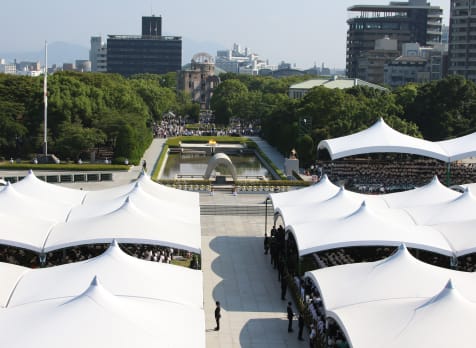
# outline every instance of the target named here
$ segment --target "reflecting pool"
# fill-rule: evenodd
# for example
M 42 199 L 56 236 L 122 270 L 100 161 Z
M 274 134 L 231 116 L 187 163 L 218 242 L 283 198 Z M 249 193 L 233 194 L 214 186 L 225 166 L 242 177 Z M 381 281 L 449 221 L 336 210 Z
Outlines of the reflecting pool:
M 199 177 L 204 175 L 211 156 L 200 153 L 170 153 L 165 166 L 161 179 L 175 179 L 178 175 Z M 269 172 L 256 156 L 252 153 L 244 153 L 240 154 L 227 154 L 231 160 L 236 169 L 238 177 L 244 180 L 246 176 L 252 179 L 256 179 L 256 177 L 265 177 L 269 179 L 271 178 Z M 212 176 L 219 175 L 231 175 L 231 173 L 225 165 L 218 165 L 212 173 Z

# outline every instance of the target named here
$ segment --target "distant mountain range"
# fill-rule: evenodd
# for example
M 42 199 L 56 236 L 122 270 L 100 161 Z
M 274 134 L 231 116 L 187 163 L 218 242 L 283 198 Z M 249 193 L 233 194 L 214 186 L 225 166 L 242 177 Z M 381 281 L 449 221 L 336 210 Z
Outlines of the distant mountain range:
M 48 44 L 48 66 L 55 64 L 61 67 L 63 63 L 73 63 L 77 60 L 85 60 L 89 59 L 89 48 L 79 45 L 66 42 L 54 42 Z M 224 49 L 222 45 L 211 42 L 197 42 L 183 37 L 182 46 L 182 65 L 189 63 L 194 54 L 204 52 L 216 57 L 216 51 Z M 30 61 L 35 62 L 40 61 L 43 65 L 44 61 L 44 48 L 39 51 L 13 52 L 8 52 L 0 51 L 0 57 L 11 63 L 15 61 L 19 62 L 24 61 Z

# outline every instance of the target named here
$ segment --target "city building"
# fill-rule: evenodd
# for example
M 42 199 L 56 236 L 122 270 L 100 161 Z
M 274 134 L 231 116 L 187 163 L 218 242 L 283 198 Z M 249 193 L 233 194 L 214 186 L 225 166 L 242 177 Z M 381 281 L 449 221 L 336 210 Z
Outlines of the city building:
M 178 89 L 184 91 L 190 95 L 193 101 L 199 103 L 201 110 L 210 110 L 210 101 L 214 90 L 218 85 L 220 81 L 219 77 L 215 75 L 215 66 L 213 57 L 206 53 L 199 53 L 194 55 L 191 61 L 190 67 L 180 71 L 178 75 Z
M 348 8 L 350 15 L 356 14 L 347 21 L 348 25 L 346 50 L 347 48 L 346 63 L 346 76 L 353 78 L 358 77 L 358 60 L 364 52 L 370 51 L 374 49 L 375 41 L 386 36 L 397 41 L 397 50 L 401 51 L 403 43 L 417 42 L 424 46 L 429 46 L 441 43 L 442 29 L 442 18 L 443 10 L 437 6 L 432 6 L 424 0 L 410 0 L 407 2 L 392 2 L 388 5 L 356 5 Z
M 91 62 L 91 72 L 107 72 L 107 46 L 103 41 L 101 36 L 97 36 L 95 37 L 91 37 L 91 46 L 89 54 L 89 59 Z
M 92 70 L 92 66 L 91 61 L 87 60 L 76 60 L 75 63 L 76 70 L 80 72 L 91 72 Z
M 472 0 L 451 0 L 449 39 L 448 73 L 452 75 L 460 75 L 476 83 L 476 1 Z
M 384 67 L 386 63 L 400 56 L 400 52 L 397 48 L 397 40 L 391 39 L 387 36 L 376 40 L 374 49 L 362 52 L 357 59 L 357 78 L 373 83 L 380 84 L 384 84 Z
M 108 35 L 107 44 L 107 72 L 118 73 L 127 76 L 144 73 L 164 74 L 170 72 L 175 72 L 181 70 L 182 52 L 182 41 L 181 37 L 175 36 L 162 36 L 161 17 L 142 17 L 142 35 Z
M 387 91 L 389 90 L 381 86 L 358 79 L 342 78 L 334 75 L 331 79 L 314 79 L 295 84 L 290 86 L 288 92 L 289 97 L 293 99 L 299 99 L 304 97 L 312 88 L 321 86 L 324 87 L 334 89 L 334 88 L 343 89 L 351 88 L 357 86 L 365 86 L 377 89 L 383 91 Z
M 423 83 L 443 78 L 445 67 L 445 62 L 447 55 L 443 44 L 433 47 L 423 47 L 416 43 L 408 43 L 403 45 L 402 55 L 386 64 L 384 70 L 384 83 L 391 87 L 395 87 L 402 86 L 408 83 Z
M 235 43 L 232 50 L 221 50 L 217 51 L 217 55 L 215 61 L 215 66 L 225 71 L 238 74 L 259 75 L 261 70 L 265 69 L 268 70 L 277 70 L 276 66 L 269 65 L 268 61 L 260 59 L 256 53 L 251 53 L 251 49 L 247 48 L 242 49 L 241 46 Z
M 16 64 L 12 63 L 7 63 L 5 59 L 0 59 L 0 73 L 5 74 L 11 74 L 15 75 L 16 73 Z

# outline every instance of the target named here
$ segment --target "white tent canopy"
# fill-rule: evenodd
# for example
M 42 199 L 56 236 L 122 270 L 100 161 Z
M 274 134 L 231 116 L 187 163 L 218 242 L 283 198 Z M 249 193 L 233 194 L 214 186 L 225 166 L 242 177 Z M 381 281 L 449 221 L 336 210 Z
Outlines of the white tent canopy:
M 53 227 L 44 245 L 44 251 L 48 252 L 52 250 L 86 244 L 105 243 L 111 243 L 115 238 L 119 243 L 150 244 L 159 245 L 188 250 L 196 253 L 200 253 L 201 237 L 200 225 L 196 223 L 186 223 L 167 217 L 154 218 L 138 210 L 130 200 L 126 199 L 123 205 L 115 211 L 100 216 L 58 224 Z
M 404 298 L 362 303 L 336 309 L 330 312 L 329 316 L 335 319 L 343 329 L 351 346 L 355 348 L 367 348 L 388 347 L 395 348 L 418 347 L 424 348 L 473 347 L 476 336 L 474 325 L 476 321 L 476 304 L 468 300 L 454 288 L 450 280 L 443 290 L 424 300 L 420 299 Z
M 32 217 L 26 216 L 20 217 L 13 215 L 0 213 L 1 228 L 0 229 L 0 244 L 31 250 L 38 253 L 42 251 L 45 240 L 56 222 L 42 219 L 34 216 Z
M 332 159 L 336 159 L 360 154 L 371 153 L 402 153 L 413 154 L 437 159 L 445 162 L 449 162 L 476 155 L 476 133 L 460 138 L 439 142 L 433 142 L 409 136 L 399 132 L 388 126 L 381 117 L 375 124 L 365 130 L 350 135 L 321 141 L 318 145 L 318 149 L 327 149 Z
M 411 215 L 417 224 L 424 225 L 432 225 L 469 220 L 475 219 L 476 203 L 476 199 L 468 189 L 463 194 L 459 194 L 455 199 L 437 204 L 406 208 L 405 210 Z
M 172 203 L 184 206 L 195 207 L 199 207 L 199 197 L 198 193 L 179 190 L 175 189 L 153 182 L 147 174 L 143 172 L 136 182 L 108 189 L 97 191 L 89 191 L 84 200 L 85 203 L 89 203 L 95 201 L 100 201 L 111 200 L 126 195 L 135 189 L 136 183 L 140 184 L 142 189 L 149 194 L 159 199 Z
M 432 227 L 436 230 L 440 232 L 448 241 L 452 247 L 456 256 L 459 257 L 467 254 L 476 253 L 476 219 L 457 222 L 451 222 L 443 224 L 433 225 Z
M 0 262 L 0 309 L 6 307 L 11 296 L 18 282 L 24 274 L 31 270 L 29 268 L 16 265 L 8 263 Z
M 12 184 L 8 184 L 4 189 L 0 191 L 0 212 L 20 218 L 33 216 L 34 217 L 59 222 L 65 221 L 68 214 L 73 205 L 45 199 L 46 195 L 41 199 L 32 198 L 28 195 L 17 192 Z
M 359 208 L 365 200 L 367 206 L 377 209 L 386 209 L 387 206 L 384 200 L 379 196 L 364 195 L 348 191 L 341 187 L 335 195 L 325 200 L 306 204 L 281 207 L 276 207 L 275 213 L 280 215 L 286 225 L 301 224 L 307 222 L 316 222 L 322 219 L 328 219 L 342 217 L 350 214 Z
M 49 201 L 54 201 L 72 206 L 81 204 L 86 194 L 86 191 L 78 190 L 64 187 L 47 183 L 37 178 L 31 169 L 26 176 L 21 180 L 13 184 L 12 184 L 16 191 L 25 195 L 41 200 L 43 200 L 47 197 Z
M 279 206 L 281 209 L 284 207 L 300 205 L 321 202 L 330 198 L 336 194 L 339 190 L 339 186 L 334 185 L 325 174 L 318 183 L 307 187 L 296 190 L 280 193 L 269 194 L 268 196 L 271 200 L 275 211 Z
M 9 308 L 16 306 L 58 298 L 78 297 L 96 274 L 102 280 L 102 284 L 114 295 L 124 297 L 143 298 L 171 302 L 199 308 L 203 307 L 203 290 L 202 272 L 178 266 L 162 263 L 141 260 L 125 254 L 115 241 L 104 253 L 94 258 L 85 261 L 53 267 L 32 270 L 22 276 L 8 304 Z
M 441 184 L 437 176 L 434 176 L 431 182 L 423 186 L 411 190 L 400 192 L 381 195 L 381 196 L 390 208 L 409 208 L 419 206 L 427 206 L 451 201 L 461 196 L 461 194 Z
M 180 221 L 198 224 L 200 223 L 200 210 L 196 207 L 188 205 L 181 205 L 177 203 L 164 200 L 152 195 L 144 190 L 144 185 L 137 181 L 134 186 L 130 191 L 106 201 L 97 201 L 87 202 L 82 205 L 74 207 L 71 211 L 68 217 L 68 222 L 78 220 L 94 217 L 106 214 L 118 209 L 123 205 L 126 198 L 129 198 L 139 210 L 153 217 L 159 218 L 162 217 L 176 219 Z
M 113 295 L 94 278 L 90 286 L 82 293 L 75 297 L 59 298 L 32 303 L 7 309 L 0 311 L 0 340 L 5 347 L 32 347 L 44 342 L 49 348 L 78 347 L 117 347 L 121 348 L 162 346 L 167 347 L 205 347 L 205 335 L 204 314 L 202 309 L 166 301 L 159 301 L 141 298 L 123 297 Z
M 463 294 L 472 301 L 476 303 L 476 278 L 471 273 L 452 270 L 431 265 L 414 258 L 408 251 L 405 246 L 401 245 L 396 253 L 386 259 L 373 262 L 349 264 L 315 270 L 306 273 L 306 277 L 310 278 L 319 290 L 325 309 L 329 310 L 356 304 L 396 298 L 426 298 L 431 296 L 444 286 L 448 279 L 451 278 Z
M 356 246 L 379 246 L 383 245 L 392 246 L 399 246 L 402 242 L 411 247 L 430 251 L 451 256 L 453 253 L 451 247 L 441 234 L 430 227 L 414 225 L 410 217 L 401 210 L 382 210 L 377 214 L 364 204 L 358 210 L 351 214 L 341 218 L 322 220 L 317 224 L 313 222 L 301 224 L 287 225 L 285 229 L 292 233 L 296 241 L 298 252 L 300 256 L 328 249 Z

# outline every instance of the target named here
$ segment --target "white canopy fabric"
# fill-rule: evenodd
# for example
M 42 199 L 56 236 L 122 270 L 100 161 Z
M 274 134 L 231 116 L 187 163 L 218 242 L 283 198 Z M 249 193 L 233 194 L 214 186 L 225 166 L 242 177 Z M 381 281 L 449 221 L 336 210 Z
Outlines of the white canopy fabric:
M 358 210 L 351 214 L 342 218 L 320 220 L 318 224 L 313 222 L 301 224 L 287 225 L 285 229 L 292 233 L 296 241 L 298 252 L 300 256 L 328 249 L 356 246 L 378 246 L 382 245 L 397 246 L 403 242 L 411 247 L 430 251 L 450 256 L 453 254 L 451 247 L 441 234 L 428 226 L 416 226 L 408 215 L 400 210 L 381 210 L 378 215 L 363 203 Z
M 473 273 L 462 272 L 431 265 L 414 258 L 408 251 L 405 246 L 401 245 L 396 253 L 386 259 L 373 262 L 349 264 L 337 266 L 306 272 L 305 276 L 310 278 L 318 289 L 326 311 L 352 305 L 390 299 L 407 298 L 428 298 L 440 290 L 450 277 L 454 283 L 459 288 L 464 296 L 476 303 L 476 279 Z
M 437 293 L 432 297 L 424 300 L 407 298 L 363 303 L 336 309 L 328 314 L 337 321 L 344 330 L 350 344 L 354 348 L 375 348 L 386 347 L 395 348 L 418 347 L 424 348 L 473 347 L 476 336 L 474 329 L 474 323 L 476 319 L 476 304 L 469 301 L 459 293 L 450 280 L 443 290 Z
M 420 206 L 427 206 L 451 201 L 461 196 L 461 194 L 441 184 L 437 176 L 434 176 L 431 182 L 423 186 L 411 190 L 400 192 L 381 195 L 381 196 L 390 208 L 408 208 Z
M 310 186 L 287 192 L 269 194 L 268 197 L 272 202 L 274 209 L 278 207 L 282 209 L 285 207 L 321 202 L 330 198 L 336 194 L 339 190 L 339 187 L 335 185 L 328 179 L 327 175 L 324 175 L 319 182 Z
M 158 218 L 164 217 L 168 219 L 171 218 L 184 222 L 200 224 L 200 211 L 198 206 L 180 205 L 174 202 L 166 201 L 150 194 L 144 190 L 144 184 L 136 182 L 132 190 L 107 201 L 98 201 L 86 202 L 85 204 L 74 207 L 71 211 L 68 217 L 68 222 L 78 220 L 94 217 L 106 214 L 118 209 L 123 205 L 126 198 L 129 198 L 139 210 L 153 217 Z
M 342 217 L 350 214 L 359 208 L 365 200 L 367 206 L 377 209 L 388 209 L 385 201 L 379 196 L 364 195 L 348 191 L 341 187 L 335 195 L 323 201 L 314 202 L 306 204 L 281 207 L 276 207 L 275 213 L 280 215 L 286 225 L 301 224 L 307 222 L 316 222 L 322 219 L 328 219 Z
M 72 206 L 81 204 L 86 194 L 86 191 L 78 190 L 47 183 L 37 178 L 31 169 L 26 176 L 21 180 L 13 184 L 12 185 L 17 192 L 39 200 L 43 200 L 47 197 L 49 201 L 55 201 L 62 204 L 66 204 Z
M 23 275 L 15 289 L 8 304 L 8 308 L 25 304 L 59 298 L 70 298 L 80 295 L 88 285 L 94 276 L 98 276 L 103 284 L 112 294 L 122 297 L 152 299 L 190 306 L 196 308 L 203 308 L 203 286 L 202 273 L 203 272 L 169 264 L 141 260 L 124 253 L 115 241 L 103 254 L 89 260 L 52 267 L 32 270 Z
M 1 213 L 21 218 L 26 217 L 34 217 L 59 222 L 65 221 L 68 214 L 72 207 L 72 205 L 53 201 L 45 199 L 46 195 L 41 199 L 36 199 L 27 195 L 17 192 L 13 185 L 9 184 L 0 192 L 0 211 Z
M 26 216 L 19 217 L 14 215 L 0 213 L 1 228 L 0 229 L 0 244 L 31 250 L 35 252 L 41 252 L 45 241 L 48 235 L 56 222 L 54 221 L 45 220 L 35 216 L 32 217 Z
M 420 225 L 431 225 L 470 220 L 475 219 L 476 205 L 476 199 L 468 189 L 453 200 L 437 204 L 406 208 L 405 210 L 411 215 L 416 223 Z
M 128 197 L 120 208 L 110 213 L 95 217 L 58 224 L 53 227 L 44 245 L 45 252 L 57 249 L 86 244 L 105 243 L 110 243 L 115 239 L 121 243 L 146 244 L 159 245 L 188 250 L 197 253 L 201 250 L 201 232 L 199 224 L 182 222 L 169 217 L 161 217 L 157 219 L 143 213 L 135 207 Z
M 108 189 L 97 191 L 89 191 L 84 200 L 85 203 L 89 203 L 95 201 L 111 200 L 127 194 L 134 190 L 136 183 L 139 183 L 144 191 L 156 198 L 172 203 L 178 204 L 184 206 L 199 207 L 199 194 L 195 192 L 189 192 L 175 189 L 156 183 L 151 180 L 150 176 L 143 172 L 136 182 Z
M 349 156 L 368 153 L 401 153 L 414 154 L 437 159 L 445 162 L 449 162 L 476 155 L 476 133 L 460 138 L 439 142 L 433 142 L 409 136 L 399 132 L 388 126 L 381 117 L 374 125 L 364 130 L 350 135 L 321 141 L 318 145 L 318 149 L 327 149 L 332 160 Z
M 89 287 L 81 294 L 75 297 L 61 298 L 37 302 L 5 309 L 0 312 L 0 340 L 5 347 L 33 347 L 42 342 L 51 348 L 115 347 L 121 348 L 162 346 L 167 347 L 205 347 L 205 324 L 203 309 L 165 301 L 159 301 L 141 298 L 115 296 L 102 286 L 95 278 Z
M 436 142 L 444 151 L 448 156 L 448 161 L 446 162 L 451 162 L 475 156 L 476 144 L 476 132 L 475 132 L 468 135 L 453 139 L 442 141 Z
M 467 254 L 476 253 L 476 219 L 457 222 L 451 222 L 443 224 L 433 225 L 432 227 L 436 230 L 440 232 L 448 241 L 454 250 L 455 256 L 459 257 Z
M 24 274 L 30 270 L 29 268 L 16 265 L 8 263 L 0 262 L 0 308 L 4 308 L 8 303 L 10 297 L 18 282 Z

